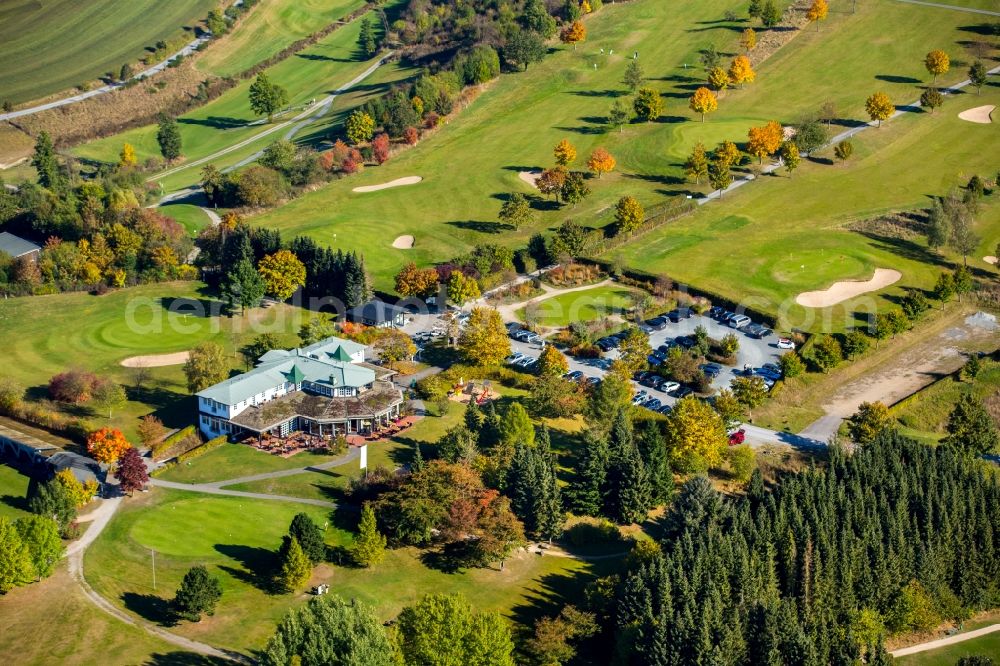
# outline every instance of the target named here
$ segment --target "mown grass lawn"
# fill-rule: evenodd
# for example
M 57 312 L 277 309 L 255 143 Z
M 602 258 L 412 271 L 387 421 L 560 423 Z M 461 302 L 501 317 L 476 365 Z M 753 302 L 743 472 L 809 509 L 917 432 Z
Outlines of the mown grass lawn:
M 371 64 L 358 53 L 356 45 L 360 23 L 360 19 L 338 29 L 315 44 L 267 69 L 267 75 L 274 82 L 286 88 L 289 98 L 290 112 L 275 117 L 276 123 L 296 115 L 312 100 L 320 98 L 354 78 Z M 252 79 L 242 82 L 212 102 L 177 118 L 182 137 L 184 158 L 188 161 L 195 160 L 248 139 L 267 129 L 269 125 L 251 111 L 247 97 Z M 124 142 L 132 143 L 139 160 L 159 156 L 155 124 L 79 145 L 73 152 L 79 156 L 105 162 L 114 161 Z M 200 177 L 201 167 L 193 167 L 161 181 L 168 192 L 196 182 Z M 245 149 L 250 154 L 281 138 L 280 131 L 261 139 Z M 226 166 L 221 160 L 217 166 Z
M 4 663 L 19 666 L 43 666 L 54 663 L 87 666 L 98 664 L 201 664 L 202 656 L 188 653 L 132 625 L 126 624 L 95 606 L 83 594 L 77 582 L 70 577 L 64 560 L 51 577 L 24 587 L 15 588 L 0 599 L 0 620 L 5 628 L 0 634 L 0 654 L 4 654 Z
M 962 657 L 977 656 L 987 656 L 995 658 L 1000 654 L 1000 631 L 953 645 L 911 655 L 895 658 L 894 663 L 900 666 L 954 666 Z
M 214 616 L 172 627 L 171 631 L 221 647 L 247 652 L 262 647 L 284 611 L 307 600 L 307 594 L 275 594 L 267 592 L 266 572 L 275 565 L 273 555 L 294 514 L 304 510 L 322 526 L 332 519 L 322 508 L 283 502 L 250 500 L 155 489 L 147 494 L 128 501 L 86 554 L 85 567 L 88 582 L 107 599 L 151 621 L 164 621 L 167 604 L 189 566 L 203 564 L 222 581 L 223 596 Z M 511 558 L 504 569 L 479 569 L 450 574 L 426 566 L 416 549 L 392 550 L 382 564 L 368 571 L 328 564 L 317 567 L 309 584 L 330 583 L 332 592 L 372 604 L 382 619 L 394 616 L 406 604 L 429 592 L 461 591 L 479 608 L 497 609 L 526 626 L 541 612 L 551 613 L 559 599 L 578 598 L 583 586 L 592 576 L 615 566 L 614 562 L 601 562 L 599 567 L 567 558 L 520 555 Z M 349 544 L 349 531 L 331 525 L 327 530 L 327 542 L 332 546 Z M 152 585 L 152 549 L 156 551 L 156 590 Z M 353 515 L 346 528 L 353 528 Z
M 197 64 L 201 71 L 218 76 L 229 76 L 237 74 L 276 54 L 292 43 L 309 35 L 334 21 L 344 17 L 364 4 L 362 0 L 273 0 L 258 3 L 249 14 L 244 16 L 231 33 L 215 44 Z
M 0 9 L 0 37 L 4 66 L 0 72 L 0 98 L 13 103 L 29 101 L 91 81 L 112 70 L 116 76 L 124 62 L 133 63 L 158 41 L 184 35 L 187 42 L 195 38 L 193 29 L 218 3 L 214 0 L 132 0 L 125 2 L 98 0 L 82 3 L 71 0 L 47 0 L 33 3 L 5 3 Z
M 586 321 L 624 315 L 633 304 L 634 290 L 617 286 L 606 286 L 583 291 L 567 293 L 540 301 L 537 305 L 536 317 L 539 324 L 545 326 L 566 326 L 575 321 Z M 523 319 L 526 311 L 522 308 L 517 314 Z
M 203 455 L 163 472 L 157 477 L 170 481 L 185 483 L 205 483 L 219 481 L 257 474 L 305 467 L 335 459 L 337 456 L 307 452 L 301 452 L 289 458 L 285 458 L 258 450 L 246 444 L 234 444 L 221 446 Z
M 159 212 L 173 219 L 182 225 L 188 232 L 192 236 L 196 236 L 200 230 L 209 226 L 212 223 L 208 216 L 200 207 L 189 204 L 171 204 L 159 208 Z
M 115 379 L 126 387 L 130 403 L 115 413 L 111 422 L 134 438 L 138 418 L 153 411 L 170 427 L 181 427 L 194 421 L 196 410 L 180 366 L 149 368 L 150 379 L 140 388 L 135 387 L 135 372 L 119 364 L 126 358 L 138 355 L 185 351 L 206 340 L 223 346 L 234 369 L 246 369 L 236 350 L 259 333 L 270 332 L 278 334 L 282 344 L 296 344 L 298 330 L 308 313 L 287 305 L 255 310 L 244 317 L 222 317 L 219 303 L 201 291 L 205 286 L 192 281 L 148 285 L 115 291 L 102 296 L 75 293 L 2 300 L 0 304 L 0 339 L 5 341 L 7 357 L 14 360 L 0 369 L 0 375 L 11 377 L 26 387 L 30 398 L 45 397 L 49 378 L 69 368 L 80 368 Z M 84 406 L 76 411 L 100 426 L 107 421 L 104 416 L 94 415 Z
M 27 515 L 27 492 L 30 479 L 15 469 L 7 465 L 0 464 L 0 517 L 4 517 L 12 520 Z
M 792 124 L 830 99 L 846 122 L 863 117 L 864 97 L 881 88 L 900 104 L 914 101 L 926 76 L 921 64 L 929 43 L 962 54 L 957 43 L 968 38 L 969 15 L 879 0 L 865 5 L 856 15 L 833 12 L 819 33 L 806 29 L 760 67 L 756 84 L 728 92 L 720 100 L 720 110 L 702 124 L 687 110 L 687 98 L 700 83 L 698 51 L 714 44 L 721 51 L 731 52 L 743 23 L 718 22 L 726 10 L 744 8 L 722 0 L 683 5 L 664 13 L 659 4 L 645 1 L 608 5 L 588 20 L 588 40 L 576 48 L 561 47 L 526 72 L 503 76 L 442 130 L 383 166 L 331 184 L 255 219 L 289 233 L 305 233 L 325 242 L 364 252 L 378 287 L 391 289 L 391 277 L 406 260 L 424 264 L 447 259 L 482 241 L 522 246 L 533 232 L 553 228 L 566 217 L 589 225 L 606 225 L 613 217 L 613 203 L 624 194 L 636 196 L 646 206 L 662 201 L 665 195 L 683 195 L 708 190 L 683 182 L 682 163 L 693 145 L 700 140 L 710 148 L 723 139 L 745 141 L 747 127 L 775 119 Z M 743 230 L 759 217 L 744 214 L 749 189 L 767 189 L 767 200 L 782 199 L 770 188 L 749 188 L 734 194 L 731 201 L 683 221 L 692 230 L 679 239 L 671 233 L 674 224 L 612 254 L 621 255 L 631 264 L 684 278 L 712 277 L 715 284 L 708 285 L 731 296 L 777 291 L 783 297 L 801 284 L 813 288 L 826 286 L 823 280 L 863 274 L 877 262 L 896 255 L 863 238 L 846 242 L 843 262 L 831 257 L 844 243 L 823 233 L 813 243 L 818 223 L 824 231 L 861 212 L 917 203 L 929 192 L 942 193 L 954 183 L 957 170 L 969 173 L 987 164 L 989 151 L 981 150 L 991 126 L 952 129 L 940 144 L 918 134 L 924 152 L 945 144 L 950 148 L 934 160 L 908 156 L 914 142 L 907 133 L 883 128 L 877 140 L 865 137 L 852 164 L 807 177 L 802 167 L 792 180 L 795 206 L 814 205 L 826 213 L 821 220 L 803 220 L 776 205 L 760 214 L 765 243 L 742 243 Z M 518 172 L 552 165 L 551 149 L 561 138 L 569 138 L 578 148 L 577 168 L 582 168 L 590 150 L 605 145 L 618 160 L 618 172 L 590 181 L 593 193 L 584 203 L 558 208 L 552 202 L 536 198 L 535 207 L 539 220 L 514 232 L 494 224 L 501 199 L 509 192 L 532 192 L 518 177 Z M 657 123 L 633 123 L 623 133 L 608 132 L 603 124 L 609 108 L 616 97 L 629 101 L 620 82 L 628 56 L 638 51 L 650 85 L 664 93 L 667 102 L 665 116 Z M 774 278 L 762 279 L 742 265 L 746 255 L 776 254 L 787 264 L 778 268 L 798 278 L 794 286 L 765 289 Z M 414 174 L 424 179 L 418 186 L 357 194 L 350 191 L 357 186 L 379 183 Z M 826 180 L 839 174 L 865 181 L 865 192 L 842 197 L 843 188 Z M 932 121 L 945 124 L 972 96 L 958 95 Z M 417 245 L 411 251 L 391 248 L 392 239 L 401 234 L 414 234 Z M 787 248 L 817 246 L 808 263 L 787 255 Z M 726 243 L 701 254 L 702 241 L 725 235 Z M 965 75 L 958 65 L 945 78 L 955 82 Z M 884 38 L 886 24 L 906 39 Z M 873 164 L 865 174 L 857 164 Z M 888 152 L 867 162 L 872 153 Z

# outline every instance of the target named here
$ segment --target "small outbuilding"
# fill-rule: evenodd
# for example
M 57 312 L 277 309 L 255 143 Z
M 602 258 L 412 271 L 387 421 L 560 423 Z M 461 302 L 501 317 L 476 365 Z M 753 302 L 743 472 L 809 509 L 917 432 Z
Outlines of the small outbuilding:
M 406 311 L 402 308 L 377 300 L 372 300 L 347 312 L 347 316 L 350 321 L 368 326 L 382 328 L 398 328 L 403 326 L 405 322 Z
M 8 232 L 0 232 L 0 253 L 8 255 L 14 259 L 18 259 L 24 257 L 32 261 L 37 261 L 42 247 Z

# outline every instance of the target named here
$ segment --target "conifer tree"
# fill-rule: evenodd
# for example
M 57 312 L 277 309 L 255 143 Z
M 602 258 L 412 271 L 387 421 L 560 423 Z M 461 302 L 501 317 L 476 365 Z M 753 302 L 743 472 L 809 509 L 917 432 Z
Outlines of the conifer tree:
M 385 558 L 386 537 L 378 532 L 375 514 L 371 505 L 366 503 L 362 510 L 361 518 L 359 523 L 358 532 L 355 536 L 351 551 L 353 559 L 359 566 L 370 567 L 378 564 Z
M 310 561 L 303 551 L 298 541 L 293 537 L 286 537 L 282 555 L 282 562 L 278 578 L 279 586 L 286 592 L 291 592 L 303 586 L 308 580 L 311 574 Z

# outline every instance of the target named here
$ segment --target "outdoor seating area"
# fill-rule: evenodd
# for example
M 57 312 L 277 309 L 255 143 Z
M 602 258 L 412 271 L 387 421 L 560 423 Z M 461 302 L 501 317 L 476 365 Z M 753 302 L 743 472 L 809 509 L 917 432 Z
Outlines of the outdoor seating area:
M 259 439 L 250 439 L 246 441 L 254 448 L 286 458 L 293 456 L 303 451 L 314 451 L 321 452 L 331 450 L 333 442 L 331 437 L 314 435 L 304 432 L 294 432 L 285 437 L 279 437 L 265 433 Z
M 369 432 L 363 434 L 349 435 L 347 439 L 349 445 L 356 446 L 378 442 L 388 439 L 408 429 L 414 425 L 418 419 L 416 416 L 406 416 L 393 419 L 389 425 L 377 427 Z

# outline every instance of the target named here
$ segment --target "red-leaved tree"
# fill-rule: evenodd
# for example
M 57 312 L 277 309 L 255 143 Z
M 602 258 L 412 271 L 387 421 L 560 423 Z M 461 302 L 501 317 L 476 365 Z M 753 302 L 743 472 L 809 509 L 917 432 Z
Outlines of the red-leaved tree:
M 119 481 L 122 490 L 131 496 L 134 491 L 142 489 L 149 479 L 145 464 L 137 449 L 133 447 L 128 447 L 119 460 L 117 469 L 114 474 Z
M 92 397 L 93 391 L 98 382 L 98 378 L 92 373 L 77 369 L 73 369 L 55 375 L 49 380 L 48 390 L 51 397 L 55 400 L 68 403 L 78 403 L 87 402 Z
M 371 143 L 373 157 L 377 164 L 381 165 L 389 159 L 390 141 L 388 134 L 384 133 L 381 133 L 373 139 L 372 144 Z
M 407 127 L 404 131 L 403 137 L 405 141 L 408 145 L 414 145 L 418 142 L 419 136 L 418 130 L 414 127 Z

